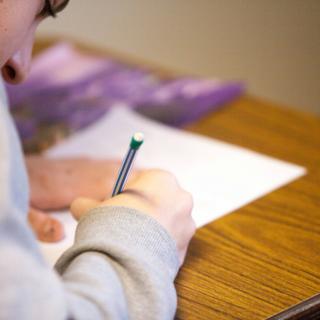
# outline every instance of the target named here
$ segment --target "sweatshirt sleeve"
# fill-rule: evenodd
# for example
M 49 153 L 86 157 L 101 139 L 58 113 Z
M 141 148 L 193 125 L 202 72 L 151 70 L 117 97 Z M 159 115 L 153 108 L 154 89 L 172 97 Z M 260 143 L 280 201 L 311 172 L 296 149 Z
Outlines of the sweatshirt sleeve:
M 26 222 L 11 211 L 11 218 L 1 222 L 0 261 L 0 282 L 1 286 L 0 305 L 0 319 L 48 319 L 75 319 L 97 320 L 102 319 L 173 319 L 176 308 L 176 294 L 174 286 L 174 280 L 178 270 L 179 264 L 175 242 L 158 222 L 149 216 L 132 209 L 123 207 L 101 207 L 90 212 L 79 222 L 76 232 L 74 245 L 61 256 L 56 265 L 56 270 L 51 269 L 37 252 L 36 243 L 31 238 Z M 30 239 L 27 241 L 19 241 L 22 239 Z
M 158 222 L 149 216 L 132 209 L 123 207 L 102 207 L 93 210 L 79 222 L 76 233 L 74 246 L 67 251 L 57 262 L 56 267 L 62 278 L 67 294 L 68 312 L 72 319 L 173 319 L 176 308 L 176 294 L 174 286 L 174 282 L 179 266 L 175 242 Z

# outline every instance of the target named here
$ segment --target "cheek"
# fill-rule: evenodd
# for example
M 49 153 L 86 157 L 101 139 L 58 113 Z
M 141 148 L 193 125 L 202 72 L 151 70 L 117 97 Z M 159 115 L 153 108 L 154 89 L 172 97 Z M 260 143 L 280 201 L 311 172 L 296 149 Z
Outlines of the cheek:
M 2 67 L 7 61 L 19 48 L 30 31 L 31 30 L 35 29 L 34 26 L 37 22 L 35 17 L 41 5 L 42 0 L 0 0 L 0 67 Z

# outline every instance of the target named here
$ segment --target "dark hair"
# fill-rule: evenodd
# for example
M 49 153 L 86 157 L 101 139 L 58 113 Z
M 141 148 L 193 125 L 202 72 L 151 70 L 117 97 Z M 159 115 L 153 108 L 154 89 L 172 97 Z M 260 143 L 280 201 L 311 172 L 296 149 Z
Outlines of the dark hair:
M 63 1 L 60 5 L 55 8 L 53 8 L 55 16 L 58 12 L 60 12 L 68 5 L 69 1 L 70 0 L 67 0 Z
M 45 4 L 42 10 L 38 15 L 39 17 L 43 17 L 44 18 L 49 16 L 54 17 L 58 16 L 57 15 L 57 13 L 61 12 L 67 5 L 69 2 L 69 0 L 66 0 L 64 1 L 59 5 L 55 7 L 52 4 L 50 0 L 45 0 Z

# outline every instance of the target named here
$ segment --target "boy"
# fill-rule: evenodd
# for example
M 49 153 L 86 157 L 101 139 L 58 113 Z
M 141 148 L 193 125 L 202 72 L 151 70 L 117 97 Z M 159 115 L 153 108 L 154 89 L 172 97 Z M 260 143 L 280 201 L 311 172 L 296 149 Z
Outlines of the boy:
M 35 238 L 27 222 L 27 214 L 29 203 L 27 177 L 20 146 L 9 115 L 4 89 L 1 82 L 0 89 L 0 283 L 1 288 L 0 303 L 0 319 L 170 319 L 174 317 L 176 305 L 176 295 L 173 282 L 179 268 L 183 262 L 188 244 L 195 230 L 194 222 L 191 217 L 192 203 L 190 195 L 179 187 L 174 177 L 160 170 L 151 170 L 139 173 L 129 184 L 125 192 L 111 199 L 100 202 L 93 199 L 79 198 L 72 203 L 71 210 L 75 218 L 79 220 L 74 245 L 57 262 L 56 271 L 49 268 L 43 260 Z M 65 6 L 68 1 L 62 0 L 0 0 L 0 64 L 3 78 L 12 83 L 18 83 L 26 77 L 31 54 L 35 29 L 44 17 L 54 14 Z

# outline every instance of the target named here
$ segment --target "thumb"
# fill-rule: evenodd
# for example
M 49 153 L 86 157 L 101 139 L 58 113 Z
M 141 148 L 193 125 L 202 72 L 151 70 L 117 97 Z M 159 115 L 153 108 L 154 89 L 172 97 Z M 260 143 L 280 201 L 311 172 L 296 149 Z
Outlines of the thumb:
M 89 198 L 80 197 L 76 199 L 71 203 L 70 210 L 73 216 L 76 220 L 80 220 L 80 218 L 90 210 L 100 205 L 100 202 L 94 199 L 90 198 Z

